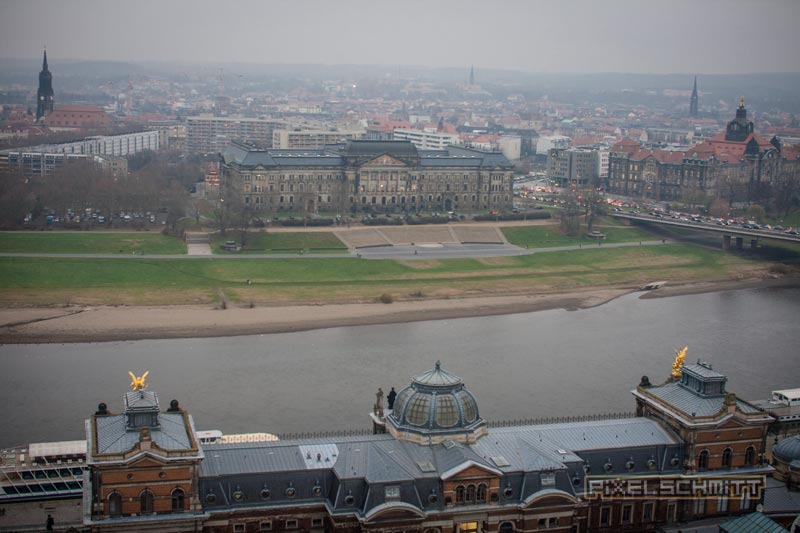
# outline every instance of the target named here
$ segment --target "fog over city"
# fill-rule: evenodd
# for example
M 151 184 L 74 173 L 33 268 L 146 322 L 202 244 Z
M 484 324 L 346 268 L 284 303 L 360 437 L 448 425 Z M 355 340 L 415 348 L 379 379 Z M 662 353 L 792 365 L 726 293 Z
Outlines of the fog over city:
M 643 2 L 639 0 L 498 1 L 490 2 L 471 0 L 340 1 L 312 0 L 238 1 L 200 0 L 139 0 L 132 2 L 89 0 L 58 2 L 43 0 L 3 0 L 0 4 L 0 58 L 34 58 L 46 44 L 52 58 L 89 60 L 263 63 L 267 64 L 368 64 L 490 68 L 542 72 L 720 73 L 793 72 L 800 70 L 800 34 L 795 30 L 800 17 L 800 2 L 789 0 L 686 0 Z

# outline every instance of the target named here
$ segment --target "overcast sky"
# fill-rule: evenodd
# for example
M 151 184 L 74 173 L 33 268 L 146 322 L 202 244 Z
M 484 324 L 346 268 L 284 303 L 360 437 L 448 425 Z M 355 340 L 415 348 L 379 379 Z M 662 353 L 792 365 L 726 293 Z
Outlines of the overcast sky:
M 800 71 L 800 0 L 277 0 L 0 0 L 0 56 L 8 58 L 38 58 L 45 44 L 52 59 L 76 59 L 227 62 L 418 65 L 512 69 L 539 72 L 727 73 Z

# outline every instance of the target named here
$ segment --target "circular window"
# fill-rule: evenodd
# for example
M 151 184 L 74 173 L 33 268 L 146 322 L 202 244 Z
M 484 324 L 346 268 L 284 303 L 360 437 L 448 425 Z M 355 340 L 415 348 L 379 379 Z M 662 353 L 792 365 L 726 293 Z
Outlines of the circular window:
M 315 496 L 320 496 L 322 492 L 322 490 L 320 486 L 319 485 L 315 485 L 312 489 L 312 494 Z
M 510 487 L 506 487 L 503 492 L 504 496 L 507 498 L 509 498 L 513 496 L 513 489 Z
M 285 495 L 289 498 L 294 498 L 296 495 L 296 489 L 295 489 L 292 487 L 288 487 L 285 491 Z
M 608 462 L 604 464 L 604 471 L 608 472 L 612 470 L 613 466 L 611 462 Z
M 134 477 L 135 476 L 131 473 L 127 474 L 127 480 L 132 480 Z
M 647 462 L 647 464 L 648 468 L 652 470 L 656 468 L 656 461 L 653 459 L 649 459 Z
M 260 497 L 265 500 L 270 498 L 271 497 L 271 493 L 267 488 L 263 488 L 260 492 Z
M 575 475 L 572 480 L 573 485 L 577 486 L 580 484 L 581 480 L 580 476 L 576 475 Z
M 355 499 L 352 495 L 348 494 L 349 495 L 345 496 L 344 501 L 346 505 L 352 505 L 355 503 Z
M 206 499 L 207 503 L 213 504 L 216 500 L 216 498 L 215 494 L 211 493 L 210 493 L 206 495 Z
M 678 465 L 680 461 L 678 457 L 676 456 L 675 456 L 671 459 L 670 464 L 673 466 L 678 466 Z
M 234 500 L 237 501 L 242 501 L 244 497 L 244 493 L 240 490 L 235 490 L 232 495 Z
M 591 472 L 591 465 L 587 464 L 585 464 L 583 468 L 584 472 L 588 474 L 589 473 Z
M 158 475 L 160 479 L 166 478 L 167 474 L 166 473 L 162 471 Z
M 628 461 L 627 463 L 626 461 L 626 468 L 628 471 L 632 471 L 634 469 L 635 465 L 636 464 L 632 461 Z
M 428 499 L 429 503 L 433 504 L 437 502 L 438 501 L 438 497 L 437 494 L 432 492 L 433 493 L 429 494 Z

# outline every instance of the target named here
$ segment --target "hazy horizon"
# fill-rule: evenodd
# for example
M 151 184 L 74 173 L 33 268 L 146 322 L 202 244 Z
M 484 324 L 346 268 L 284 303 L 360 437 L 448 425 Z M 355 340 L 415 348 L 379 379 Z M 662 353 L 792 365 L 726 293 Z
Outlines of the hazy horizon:
M 139 0 L 131 4 L 118 1 L 86 0 L 55 2 L 44 0 L 2 0 L 0 7 L 0 57 L 8 59 L 40 59 L 44 45 L 52 61 L 106 61 L 140 63 L 235 64 L 251 65 L 398 66 L 418 68 L 469 68 L 551 74 L 629 73 L 634 74 L 747 74 L 800 72 L 800 33 L 795 29 L 800 18 L 800 2 L 785 0 L 677 0 L 665 3 L 622 0 L 599 2 L 588 0 L 547 1 L 502 0 L 491 5 L 473 0 L 427 2 L 420 0 L 397 2 L 366 0 L 331 2 L 323 0 L 241 0 L 223 3 L 215 0 Z

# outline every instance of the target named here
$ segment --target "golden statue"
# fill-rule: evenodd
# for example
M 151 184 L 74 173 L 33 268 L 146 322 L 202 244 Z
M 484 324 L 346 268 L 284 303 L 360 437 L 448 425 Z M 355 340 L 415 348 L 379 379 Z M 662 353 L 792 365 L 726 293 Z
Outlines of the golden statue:
M 744 98 L 743 96 L 740 98 L 739 107 L 741 109 L 745 108 L 744 107 Z
M 145 390 L 147 386 L 146 387 L 145 381 L 150 371 L 146 371 L 139 377 L 129 371 L 129 374 L 132 380 L 130 385 L 134 391 L 138 391 Z
M 688 351 L 688 346 L 684 347 L 684 348 L 675 350 L 675 360 L 672 365 L 671 377 L 676 378 L 680 378 L 682 373 L 681 369 L 684 365 L 686 355 Z

